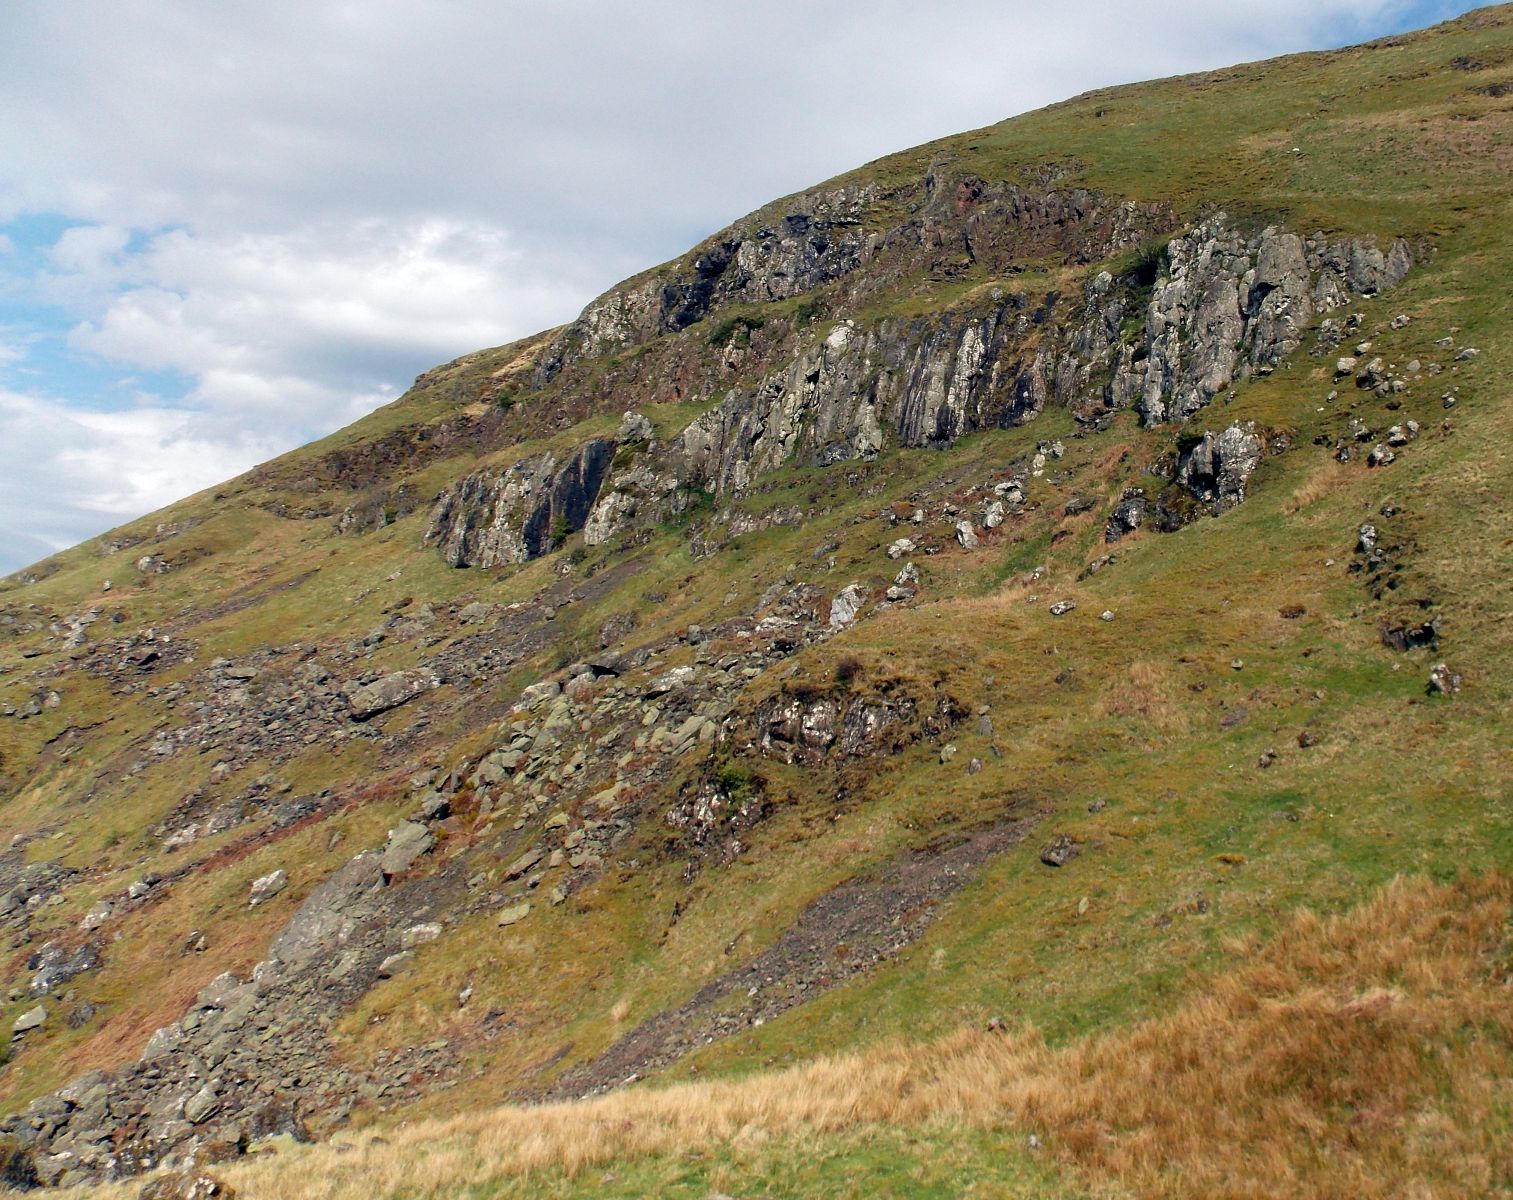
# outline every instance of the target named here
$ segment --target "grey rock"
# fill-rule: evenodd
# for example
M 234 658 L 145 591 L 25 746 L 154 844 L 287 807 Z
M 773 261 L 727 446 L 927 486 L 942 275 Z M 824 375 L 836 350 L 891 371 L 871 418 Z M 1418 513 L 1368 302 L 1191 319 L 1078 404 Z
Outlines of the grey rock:
M 382 855 L 375 851 L 366 851 L 350 860 L 317 888 L 304 902 L 284 930 L 271 944 L 270 958 L 292 967 L 302 967 L 333 952 L 346 944 L 384 885 Z
M 172 1055 L 183 1045 L 185 1038 L 184 1031 L 176 1024 L 159 1028 L 150 1037 L 143 1052 L 142 1057 L 144 1061 L 151 1061 Z
M 616 436 L 616 441 L 621 444 L 642 443 L 653 443 L 656 439 L 656 430 L 651 420 L 643 414 L 628 411 L 623 414 Z
M 1453 670 L 1444 662 L 1433 664 L 1428 679 L 1428 690 L 1431 694 L 1444 695 L 1453 695 L 1461 690 L 1463 682 L 1462 676 Z
M 347 692 L 352 719 L 362 721 L 399 706 L 439 686 L 441 681 L 437 672 L 427 667 L 392 673 L 370 684 L 351 686 Z
M 829 625 L 833 628 L 844 628 L 854 623 L 858 618 L 869 597 L 867 589 L 859 583 L 853 582 L 845 587 L 833 598 L 829 613 Z
M 413 951 L 407 949 L 387 956 L 381 961 L 377 969 L 377 976 L 384 979 L 391 978 L 407 967 L 415 958 Z
M 463 624 L 478 624 L 488 621 L 496 610 L 496 606 L 487 602 L 475 601 L 464 606 L 459 613 L 459 621 Z
M 692 684 L 698 676 L 694 667 L 682 666 L 673 669 L 651 680 L 642 690 L 643 697 L 649 699 L 661 697 L 683 689 Z
M 551 451 L 521 461 L 501 472 L 487 470 L 469 475 L 442 493 L 433 511 L 423 542 L 438 546 L 446 562 L 455 567 L 493 567 L 530 561 L 555 549 L 566 536 L 584 529 L 612 463 L 616 443 L 607 439 L 592 439 L 561 463 Z
M 435 844 L 435 837 L 426 826 L 406 820 L 390 830 L 381 863 L 384 875 L 392 877 L 409 869 L 417 859 L 431 851 Z
M 43 1005 L 38 1005 L 18 1016 L 12 1026 L 12 1038 L 18 1038 L 34 1030 L 44 1027 L 47 1022 L 49 1014 L 47 1008 Z
M 195 1007 L 201 1009 L 227 1009 L 248 994 L 248 987 L 232 972 L 223 972 L 204 986 L 196 996 Z
M 525 901 L 501 909 L 496 917 L 496 925 L 500 927 L 506 927 L 517 924 L 528 916 L 532 907 L 529 901 Z
M 522 854 L 509 864 L 504 873 L 504 879 L 508 881 L 519 878 L 539 863 L 545 855 L 541 847 L 534 847 Z
M 1218 515 L 1244 501 L 1248 480 L 1260 462 L 1263 446 L 1260 438 L 1252 429 L 1235 423 L 1218 434 L 1208 433 L 1180 459 L 1176 475 L 1177 482 Z
M 1058 835 L 1041 850 L 1040 861 L 1048 866 L 1060 868 L 1065 865 L 1080 853 L 1081 846 L 1067 835 Z
M 1138 489 L 1128 489 L 1110 516 L 1105 529 L 1105 542 L 1111 544 L 1120 540 L 1125 536 L 1139 529 L 1143 524 L 1147 516 L 1149 505 L 1144 493 Z
M 554 680 L 545 680 L 531 685 L 524 689 L 512 707 L 516 710 L 533 711 L 549 700 L 556 699 L 562 692 L 561 684 Z
M 201 1124 L 217 1113 L 221 1107 L 221 1099 L 208 1084 L 188 1098 L 184 1105 L 184 1118 L 192 1124 Z
M 1413 265 L 1407 244 L 1398 240 L 1384 252 L 1369 242 L 1305 241 L 1294 234 L 1270 227 L 1251 239 L 1231 227 L 1225 214 L 1218 214 L 1171 241 L 1150 301 L 1146 323 L 1148 353 L 1139 370 L 1120 364 L 1132 378 L 1113 381 L 1114 397 L 1133 394 L 1147 423 L 1186 419 L 1251 369 L 1272 370 L 1296 350 L 1316 311 L 1339 306 L 1351 295 L 1373 294 L 1398 283 Z
M 113 914 L 113 907 L 109 901 L 102 899 L 92 906 L 80 923 L 80 928 L 87 932 L 93 931 L 106 923 Z
M 255 907 L 271 899 L 284 891 L 288 884 L 288 874 L 281 868 L 255 879 L 251 885 L 249 895 L 249 907 Z
M 442 935 L 443 927 L 439 922 L 425 922 L 406 928 L 401 935 L 401 945 L 403 949 L 412 949 L 417 946 L 435 941 Z

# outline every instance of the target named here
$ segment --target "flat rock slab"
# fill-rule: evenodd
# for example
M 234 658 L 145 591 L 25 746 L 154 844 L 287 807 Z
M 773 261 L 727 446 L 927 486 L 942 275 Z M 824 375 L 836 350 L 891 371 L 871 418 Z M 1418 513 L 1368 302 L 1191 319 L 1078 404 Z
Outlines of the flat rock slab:
M 392 673 L 371 683 L 352 686 L 348 688 L 348 698 L 352 719 L 362 721 L 395 708 L 440 685 L 441 680 L 437 672 L 428 668 L 421 668 Z

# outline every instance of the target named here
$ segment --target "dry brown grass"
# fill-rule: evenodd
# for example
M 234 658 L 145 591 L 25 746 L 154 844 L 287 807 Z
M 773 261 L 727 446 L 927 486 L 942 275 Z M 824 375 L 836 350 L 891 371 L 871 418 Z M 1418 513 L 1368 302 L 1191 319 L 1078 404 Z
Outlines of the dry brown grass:
M 1282 510 L 1284 516 L 1293 516 L 1321 500 L 1342 489 L 1355 478 L 1346 465 L 1329 459 L 1312 471 L 1284 504 Z
M 1138 718 L 1167 734 L 1184 732 L 1188 726 L 1184 706 L 1178 701 L 1182 688 L 1170 667 L 1155 661 L 1135 661 L 1130 664 L 1127 671 L 1111 680 L 1097 706 L 1100 717 Z
M 1087 1179 L 1146 1197 L 1484 1197 L 1513 1185 L 1513 1145 L 1507 1137 L 1513 1090 L 1513 951 L 1510 947 L 1513 880 L 1498 876 L 1449 886 L 1398 880 L 1356 911 L 1326 920 L 1304 911 L 1269 946 L 1232 945 L 1245 962 L 1214 979 L 1169 1015 L 1053 1050 L 1031 1031 L 1010 1037 L 971 1030 L 925 1045 L 898 1045 L 740 1080 L 625 1091 L 589 1101 L 496 1111 L 404 1126 L 377 1140 L 326 1146 L 231 1166 L 223 1172 L 243 1193 L 265 1200 L 362 1200 L 394 1194 L 451 1195 L 489 1180 L 544 1168 L 571 1173 L 627 1156 L 662 1154 L 783 1134 L 820 1134 L 882 1124 L 922 1127 L 949 1138 L 949 1123 L 1033 1129 Z M 109 1200 L 135 1194 L 125 1185 L 74 1194 Z

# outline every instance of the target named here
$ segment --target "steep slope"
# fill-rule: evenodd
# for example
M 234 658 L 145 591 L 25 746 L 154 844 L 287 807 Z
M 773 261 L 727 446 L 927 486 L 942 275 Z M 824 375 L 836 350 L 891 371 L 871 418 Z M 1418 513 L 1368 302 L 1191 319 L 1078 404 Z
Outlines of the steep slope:
M 65 1183 L 238 1154 L 263 1139 L 516 1099 L 579 1097 L 646 1076 L 733 1074 L 1003 1017 L 1035 1024 L 1054 1047 L 1160 1015 L 1204 983 L 1227 938 L 1266 936 L 1296 904 L 1350 907 L 1400 873 L 1479 876 L 1509 868 L 1509 438 L 1513 8 L 1500 5 L 1408 38 L 1101 93 L 890 158 L 762 210 L 592 303 L 572 325 L 430 371 L 405 397 L 347 430 L 7 581 L 0 594 L 0 805 L 11 839 L 0 860 L 10 1054 L 0 1084 L 22 1170 Z M 1140 1181 L 1069 1139 L 1065 1152 L 1085 1169 Z M 1487 1021 L 1488 1061 L 1507 1062 L 1507 1028 Z M 1444 1162 L 1445 1195 L 1485 1177 Z

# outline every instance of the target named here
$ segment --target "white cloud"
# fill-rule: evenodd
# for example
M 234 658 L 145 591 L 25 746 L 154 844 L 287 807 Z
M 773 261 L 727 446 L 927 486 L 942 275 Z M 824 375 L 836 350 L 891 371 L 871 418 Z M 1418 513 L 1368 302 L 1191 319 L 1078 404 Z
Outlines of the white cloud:
M 246 470 L 275 451 L 276 441 L 252 435 L 190 411 L 151 406 L 115 412 L 93 411 L 0 388 L 0 445 L 7 447 L 7 469 L 0 473 L 0 507 L 8 516 L 0 527 L 0 560 L 20 565 Z
M 391 398 L 417 370 L 463 351 L 498 342 L 506 331 L 534 330 L 567 316 L 583 298 L 582 270 L 567 262 L 557 278 L 542 278 L 499 229 L 453 221 L 374 222 L 338 227 L 317 226 L 279 235 L 204 236 L 180 229 L 156 235 L 128 256 L 113 252 L 112 231 L 82 231 L 67 254 L 54 253 L 55 264 L 71 267 L 49 281 L 59 293 L 112 292 L 99 313 L 71 331 L 70 345 L 99 358 L 148 370 L 180 372 L 195 380 L 185 399 L 192 405 L 237 416 L 250 427 L 291 429 L 308 435 L 351 417 L 355 396 L 371 407 L 374 395 Z

